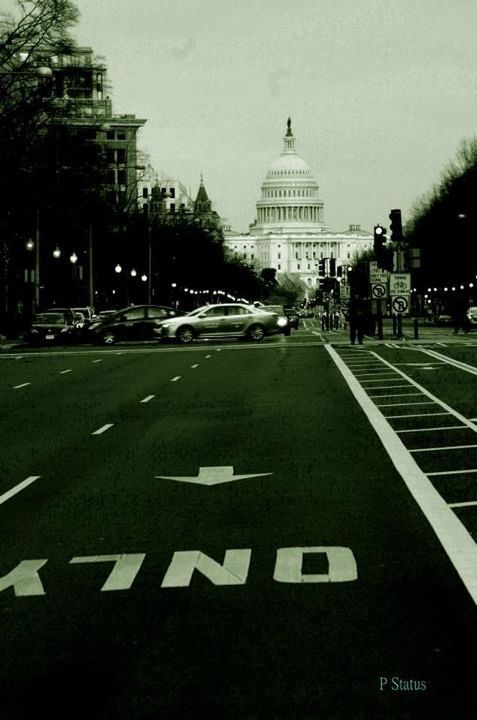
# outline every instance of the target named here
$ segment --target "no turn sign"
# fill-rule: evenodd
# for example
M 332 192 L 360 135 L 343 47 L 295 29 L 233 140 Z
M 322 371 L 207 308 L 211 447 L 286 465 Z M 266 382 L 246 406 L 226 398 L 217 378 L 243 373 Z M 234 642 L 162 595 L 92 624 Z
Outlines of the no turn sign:
M 372 283 L 371 290 L 373 299 L 381 299 L 387 296 L 387 288 L 385 284 L 381 283 Z
M 399 295 L 392 297 L 392 309 L 394 313 L 401 314 L 406 314 L 409 310 L 410 303 L 410 299 L 408 295 Z

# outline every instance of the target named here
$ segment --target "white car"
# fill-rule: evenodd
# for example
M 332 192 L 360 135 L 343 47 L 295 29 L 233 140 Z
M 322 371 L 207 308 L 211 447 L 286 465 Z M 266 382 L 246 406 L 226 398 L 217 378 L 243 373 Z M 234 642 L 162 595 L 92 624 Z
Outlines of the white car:
M 477 306 L 472 306 L 468 308 L 466 315 L 468 320 L 470 324 L 470 326 L 477 326 Z
M 155 328 L 154 333 L 162 340 L 176 340 L 183 344 L 191 343 L 195 338 L 226 338 L 230 337 L 243 338 L 259 342 L 267 335 L 282 332 L 277 314 L 273 312 L 267 312 L 262 308 L 258 309 L 252 305 L 238 303 L 205 305 L 183 316 L 166 320 L 160 323 L 159 327 Z

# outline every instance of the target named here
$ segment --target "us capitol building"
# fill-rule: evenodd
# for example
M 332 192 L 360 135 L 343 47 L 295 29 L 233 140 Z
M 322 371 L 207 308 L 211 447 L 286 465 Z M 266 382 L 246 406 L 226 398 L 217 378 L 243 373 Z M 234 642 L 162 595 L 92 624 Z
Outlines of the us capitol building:
M 275 268 L 278 283 L 298 282 L 302 285 L 307 297 L 313 297 L 320 280 L 319 269 L 319 260 L 325 260 L 325 275 L 330 274 L 330 259 L 334 259 L 336 267 L 345 267 L 364 250 L 373 247 L 373 234 L 360 229 L 360 225 L 350 225 L 348 230 L 339 233 L 331 231 L 324 221 L 324 204 L 319 195 L 319 187 L 308 164 L 296 153 L 290 118 L 288 120 L 283 151 L 277 160 L 272 163 L 261 188 L 261 197 L 256 204 L 257 212 L 256 220 L 249 226 L 249 233 L 243 234 L 232 231 L 228 226 L 224 227 L 225 243 L 231 253 L 260 270 L 264 268 Z

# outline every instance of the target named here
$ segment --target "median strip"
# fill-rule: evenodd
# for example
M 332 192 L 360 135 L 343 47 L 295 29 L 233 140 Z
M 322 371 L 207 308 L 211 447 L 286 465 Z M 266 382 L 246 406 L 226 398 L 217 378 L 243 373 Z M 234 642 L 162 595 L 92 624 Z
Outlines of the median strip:
M 0 504 L 2 504 L 18 493 L 22 490 L 41 477 L 42 476 L 30 476 L 16 486 L 11 489 L 2 495 L 0 497 Z
M 94 435 L 99 435 L 103 433 L 113 426 L 113 424 L 106 424 L 91 434 Z

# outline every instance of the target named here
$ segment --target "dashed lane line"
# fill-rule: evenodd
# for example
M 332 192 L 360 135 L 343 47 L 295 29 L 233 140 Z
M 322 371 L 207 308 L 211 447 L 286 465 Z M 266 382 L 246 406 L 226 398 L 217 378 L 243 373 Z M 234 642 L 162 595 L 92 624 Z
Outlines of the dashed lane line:
M 172 377 L 171 382 L 175 382 L 181 379 L 181 376 L 177 376 L 173 378 Z
M 191 367 L 191 369 L 194 369 L 198 367 L 200 365 L 198 364 L 193 364 Z
M 21 491 L 32 483 L 40 478 L 42 476 L 30 476 L 20 483 L 5 493 L 0 496 L 0 504 L 2 504 Z
M 25 382 L 27 383 L 23 383 L 16 386 L 13 386 L 13 389 L 18 389 L 31 385 L 31 382 Z
M 100 428 L 92 433 L 92 435 L 100 435 L 102 434 L 110 428 L 113 427 L 114 424 L 105 424 Z
M 139 401 L 142 403 L 146 403 L 153 399 L 156 396 L 154 395 L 150 395 Z
M 93 360 L 92 363 L 98 363 L 104 361 L 101 359 L 95 359 L 97 360 Z
M 413 497 L 427 519 L 473 600 L 477 605 L 477 545 L 461 521 L 434 487 L 432 483 L 419 466 L 400 438 L 384 416 L 369 397 L 335 350 L 327 344 L 326 348 L 382 443 L 384 448 Z
M 59 374 L 66 374 L 72 372 L 72 369 L 66 369 L 62 371 L 61 370 Z
M 208 359 L 212 357 L 212 355 L 206 355 L 205 358 Z

